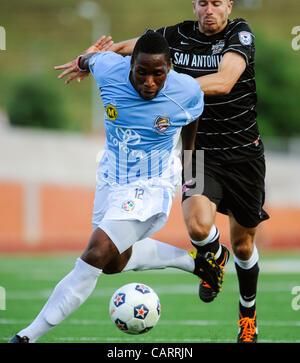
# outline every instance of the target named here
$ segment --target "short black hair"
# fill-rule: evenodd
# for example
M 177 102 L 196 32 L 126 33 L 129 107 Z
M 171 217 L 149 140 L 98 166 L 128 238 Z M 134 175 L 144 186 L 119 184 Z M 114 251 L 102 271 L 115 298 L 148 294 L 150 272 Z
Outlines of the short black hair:
M 164 54 L 167 62 L 169 65 L 171 62 L 171 55 L 168 42 L 167 41 L 161 34 L 151 30 L 149 30 L 141 36 L 138 40 L 133 51 L 132 56 L 133 61 L 137 56 L 139 53 L 154 54 Z

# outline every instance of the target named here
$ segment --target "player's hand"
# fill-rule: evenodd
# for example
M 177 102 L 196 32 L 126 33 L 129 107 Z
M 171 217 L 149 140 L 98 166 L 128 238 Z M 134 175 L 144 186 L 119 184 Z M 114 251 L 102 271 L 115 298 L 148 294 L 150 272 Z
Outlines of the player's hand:
M 61 79 L 70 74 L 71 74 L 64 83 L 68 84 L 77 77 L 77 81 L 80 82 L 89 75 L 89 72 L 82 72 L 78 69 L 77 64 L 77 58 L 65 64 L 59 66 L 55 66 L 54 69 L 57 70 L 64 70 L 58 77 L 58 79 Z M 102 51 L 106 51 L 110 49 L 113 45 L 114 44 L 111 37 L 102 36 L 99 40 L 87 49 L 83 54 L 84 55 L 91 53 L 96 53 Z
M 113 46 L 114 42 L 112 41 L 112 37 L 110 36 L 107 37 L 103 35 L 90 47 L 88 48 L 84 54 L 88 54 L 94 52 L 107 51 Z

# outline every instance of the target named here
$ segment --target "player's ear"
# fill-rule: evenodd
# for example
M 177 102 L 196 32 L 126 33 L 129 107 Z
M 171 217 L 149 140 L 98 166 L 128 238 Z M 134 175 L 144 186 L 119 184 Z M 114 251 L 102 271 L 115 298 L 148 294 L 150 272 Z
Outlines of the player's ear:
M 232 10 L 233 5 L 233 1 L 229 1 L 228 4 L 228 15 L 230 15 Z
M 193 11 L 196 15 L 196 1 L 192 1 L 193 7 Z

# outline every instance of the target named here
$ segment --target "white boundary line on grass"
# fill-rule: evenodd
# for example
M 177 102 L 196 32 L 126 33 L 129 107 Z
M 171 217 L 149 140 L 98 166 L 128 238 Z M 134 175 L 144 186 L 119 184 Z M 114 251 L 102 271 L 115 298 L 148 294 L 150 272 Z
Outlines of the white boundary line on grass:
M 33 291 L 29 291 L 26 287 L 24 290 L 6 290 L 6 297 L 7 301 L 12 300 L 35 300 L 48 299 L 54 289 L 38 289 Z M 172 294 L 179 295 L 185 295 L 190 294 L 194 295 L 198 293 L 198 285 L 189 283 L 189 284 L 156 285 L 155 290 L 158 295 Z M 287 283 L 279 283 L 275 281 L 263 282 L 259 282 L 258 288 L 260 293 L 275 293 L 282 292 L 290 294 L 294 286 L 299 286 L 300 281 L 294 280 Z M 115 289 L 114 287 L 101 287 L 101 286 L 95 290 L 91 296 L 90 299 L 109 297 L 114 293 Z M 238 286 L 235 282 L 233 283 L 229 283 L 225 282 L 224 288 L 228 291 L 233 292 L 238 292 Z M 226 274 L 225 277 L 226 280 Z
M 177 339 L 163 338 L 145 339 L 147 338 L 123 338 L 123 339 L 112 337 L 108 337 L 105 339 L 99 339 L 99 337 L 83 337 L 79 338 L 67 337 L 57 337 L 52 339 L 57 342 L 86 342 L 109 343 L 236 343 L 236 340 L 232 339 L 226 339 L 192 338 Z M 259 343 L 300 343 L 300 340 L 290 340 L 284 339 L 280 340 L 266 339 L 259 339 Z M 7 342 L 11 337 L 2 337 L 0 340 L 1 341 Z
M 109 337 L 104 340 L 96 337 L 82 337 L 79 339 L 68 337 L 62 337 L 60 338 L 54 338 L 54 340 L 59 341 L 70 341 L 68 342 L 77 341 L 86 341 L 86 342 L 90 341 L 106 343 L 113 343 L 122 342 L 127 343 L 125 342 L 132 343 L 134 342 L 139 343 L 236 343 L 236 339 L 223 339 L 195 338 L 173 339 L 155 338 L 157 339 L 140 339 L 130 338 L 120 339 L 113 337 Z M 280 340 L 264 339 L 260 339 L 259 342 L 262 343 L 300 343 L 300 340 Z
M 172 320 L 163 320 L 163 319 L 159 321 L 159 325 L 169 325 L 192 326 L 190 325 L 197 326 L 217 326 L 232 325 L 232 321 L 220 320 L 178 320 L 180 321 Z M 81 325 L 85 326 L 98 325 L 112 325 L 110 319 L 105 320 L 87 319 L 79 320 L 81 319 L 70 319 L 65 322 L 66 325 Z M 300 327 L 300 321 L 262 321 L 258 320 L 258 324 L 261 326 L 279 326 Z M 0 319 L 0 325 L 30 324 L 31 320 L 13 319 Z

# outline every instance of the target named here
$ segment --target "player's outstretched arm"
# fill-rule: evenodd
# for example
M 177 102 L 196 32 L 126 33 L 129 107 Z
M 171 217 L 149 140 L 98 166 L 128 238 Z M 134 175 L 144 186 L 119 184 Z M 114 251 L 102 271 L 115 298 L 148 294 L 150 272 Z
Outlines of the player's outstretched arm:
M 220 64 L 218 72 L 208 75 L 196 78 L 196 80 L 201 84 L 201 88 L 205 95 L 209 96 L 213 96 L 224 95 L 229 94 L 236 83 L 245 70 L 246 66 L 246 62 L 243 56 L 237 53 L 229 52 L 224 55 Z
M 130 55 L 133 53 L 133 50 L 138 39 L 139 38 L 134 38 L 132 39 L 126 40 L 119 43 L 113 45 L 110 50 L 123 56 Z
M 89 75 L 89 71 L 86 70 L 82 71 L 78 66 L 78 58 L 77 58 L 67 63 L 59 66 L 54 67 L 55 70 L 65 70 L 57 78 L 61 79 L 70 74 L 71 74 L 64 83 L 69 84 L 73 79 L 77 78 L 78 82 L 79 82 Z M 109 50 L 113 46 L 113 42 L 111 37 L 102 36 L 99 40 L 87 49 L 82 55 L 86 55 L 92 53 L 96 53 L 101 51 L 105 51 Z

